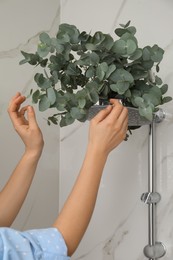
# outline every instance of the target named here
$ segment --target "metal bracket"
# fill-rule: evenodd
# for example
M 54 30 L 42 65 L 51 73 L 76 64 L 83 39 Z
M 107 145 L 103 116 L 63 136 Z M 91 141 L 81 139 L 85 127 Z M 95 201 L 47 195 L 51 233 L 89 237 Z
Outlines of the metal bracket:
M 143 193 L 141 197 L 141 199 L 144 203 L 148 204 L 157 203 L 161 200 L 161 195 L 157 192 L 145 192 L 147 193 Z
M 147 258 L 151 259 L 155 259 L 163 257 L 166 253 L 166 249 L 164 245 L 160 242 L 156 242 L 155 245 L 152 246 L 148 245 L 144 248 L 144 254 Z

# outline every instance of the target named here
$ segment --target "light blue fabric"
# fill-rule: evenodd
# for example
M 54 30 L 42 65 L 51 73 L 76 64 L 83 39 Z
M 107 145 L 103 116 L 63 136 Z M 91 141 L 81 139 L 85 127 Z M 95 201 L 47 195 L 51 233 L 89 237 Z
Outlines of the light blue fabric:
M 63 238 L 56 228 L 38 229 L 30 230 L 22 232 L 9 228 L 0 228 L 0 260 L 24 260 L 22 259 L 29 260 L 67 260 L 71 259 L 67 256 L 67 248 Z

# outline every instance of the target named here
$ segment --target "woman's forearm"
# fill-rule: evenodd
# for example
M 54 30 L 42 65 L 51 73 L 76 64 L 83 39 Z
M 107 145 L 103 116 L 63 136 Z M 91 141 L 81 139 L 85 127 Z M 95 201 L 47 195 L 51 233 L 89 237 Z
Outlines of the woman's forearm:
M 88 225 L 93 212 L 101 179 L 104 167 L 109 153 L 123 141 L 126 135 L 128 119 L 128 114 L 127 109 L 122 106 L 117 100 L 111 100 L 112 105 L 101 111 L 91 120 L 90 125 L 88 147 L 83 165 L 73 189 L 57 219 L 53 225 L 62 233 L 67 244 L 69 256 L 73 254 L 82 238 Z
M 7 183 L 3 189 L 0 193 L 0 226 L 10 226 L 13 222 L 19 211 L 25 199 L 33 179 L 36 169 L 40 155 L 40 152 L 31 153 L 26 151 L 20 161 L 16 167 Z
M 85 232 L 91 218 L 94 209 L 98 191 L 100 182 L 102 175 L 103 170 L 107 157 L 104 153 L 100 153 L 92 148 L 93 147 L 88 147 L 84 162 L 80 172 L 73 189 L 66 202 L 59 216 L 54 224 L 54 226 L 58 228 L 64 237 L 68 247 L 69 255 L 73 254 Z

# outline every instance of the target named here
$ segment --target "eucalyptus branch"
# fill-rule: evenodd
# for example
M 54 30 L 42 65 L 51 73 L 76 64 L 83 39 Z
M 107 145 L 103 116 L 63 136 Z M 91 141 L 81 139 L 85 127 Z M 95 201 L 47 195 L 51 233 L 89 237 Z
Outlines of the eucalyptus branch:
M 138 41 L 136 37 L 136 27 L 130 26 L 130 22 L 115 29 L 116 38 L 114 39 L 111 35 L 98 31 L 93 34 L 79 31 L 76 26 L 67 24 L 60 24 L 56 37 L 52 38 L 45 32 L 40 34 L 40 42 L 35 53 L 27 53 L 22 51 L 24 58 L 19 64 L 29 63 L 30 65 L 42 67 L 44 73 L 36 73 L 34 78 L 39 88 L 31 94 L 35 103 L 38 102 L 40 111 L 44 111 L 52 108 L 57 109 L 58 113 L 49 117 L 49 120 L 57 124 L 56 116 L 60 117 L 60 126 L 65 126 L 71 124 L 76 120 L 85 121 L 90 107 L 97 103 L 101 99 L 108 100 L 112 98 L 122 97 L 124 105 L 135 107 L 139 110 L 140 115 L 148 120 L 152 120 L 153 113 L 157 107 L 173 99 L 165 95 L 169 87 L 156 75 L 159 71 L 159 65 L 162 60 L 165 51 L 156 44 L 152 46 L 147 45 L 142 48 L 138 45 Z M 153 78 L 152 72 L 157 73 Z M 49 77 L 48 70 L 51 76 Z

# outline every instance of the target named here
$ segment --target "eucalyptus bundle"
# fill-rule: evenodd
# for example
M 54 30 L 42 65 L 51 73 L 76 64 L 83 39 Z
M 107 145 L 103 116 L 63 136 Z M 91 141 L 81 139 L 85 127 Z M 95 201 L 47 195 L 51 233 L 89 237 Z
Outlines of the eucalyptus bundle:
M 163 83 L 161 78 L 158 76 L 159 70 L 159 66 L 165 51 L 156 44 L 152 46 L 139 47 L 136 35 L 136 27 L 130 26 L 130 22 L 115 29 L 115 39 L 109 34 L 98 31 L 93 34 L 84 31 L 80 32 L 76 26 L 68 24 L 60 24 L 59 29 L 55 37 L 50 37 L 45 31 L 39 35 L 39 43 L 35 53 L 28 53 L 21 51 L 24 57 L 20 64 L 28 63 L 34 66 L 40 66 L 42 69 L 41 73 L 36 73 L 34 77 L 37 86 L 35 90 L 31 89 L 31 94 L 33 103 L 38 103 L 40 112 L 52 108 L 57 110 L 57 114 L 55 112 L 48 117 L 48 123 L 60 124 L 60 126 L 65 126 L 73 123 L 76 119 L 83 122 L 87 119 L 90 107 L 99 102 L 109 102 L 109 98 L 116 98 L 121 99 L 124 105 L 135 107 L 139 110 L 139 114 L 146 119 L 151 121 L 153 117 L 153 113 L 163 104 L 172 100 L 172 98 L 165 95 L 168 89 L 168 85 Z

